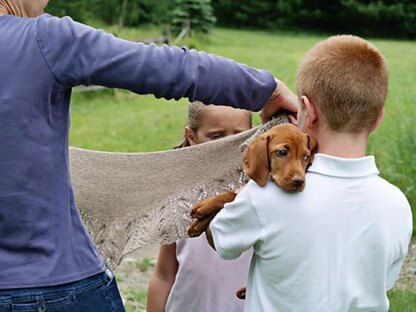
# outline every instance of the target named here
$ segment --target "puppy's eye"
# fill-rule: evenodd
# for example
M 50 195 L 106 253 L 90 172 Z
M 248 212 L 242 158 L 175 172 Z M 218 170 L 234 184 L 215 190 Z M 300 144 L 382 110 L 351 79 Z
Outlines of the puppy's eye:
M 309 161 L 310 157 L 310 155 L 305 155 L 303 159 L 305 160 L 303 161 Z
M 284 149 L 280 149 L 282 150 L 278 150 L 277 149 L 276 154 L 278 157 L 282 157 L 282 158 L 287 156 L 288 155 L 288 151 Z

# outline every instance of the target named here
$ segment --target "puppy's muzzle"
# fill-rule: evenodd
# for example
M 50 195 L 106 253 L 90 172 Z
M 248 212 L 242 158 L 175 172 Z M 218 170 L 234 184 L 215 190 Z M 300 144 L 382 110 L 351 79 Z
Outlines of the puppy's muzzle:
M 279 180 L 272 177 L 272 180 L 280 187 L 285 191 L 288 192 L 299 192 L 303 191 L 304 188 L 306 183 L 305 182 L 305 177 L 301 175 L 297 174 L 292 176 Z

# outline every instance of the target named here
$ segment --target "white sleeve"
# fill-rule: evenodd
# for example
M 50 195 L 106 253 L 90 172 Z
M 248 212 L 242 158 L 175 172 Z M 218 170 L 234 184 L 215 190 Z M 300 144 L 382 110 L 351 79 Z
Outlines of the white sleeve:
M 395 283 L 399 277 L 401 269 L 405 259 L 408 252 L 409 245 L 411 241 L 413 230 L 413 220 L 411 207 L 408 201 L 403 193 L 397 188 L 398 194 L 397 192 L 399 198 L 395 201 L 399 203 L 395 212 L 395 228 L 397 232 L 396 237 L 401 238 L 399 245 L 399 253 L 396 258 L 396 259 L 387 270 L 386 289 L 388 290 L 392 289 Z
M 403 257 L 394 262 L 388 270 L 387 272 L 386 289 L 387 291 L 392 289 L 395 283 L 399 277 L 400 272 L 404 261 L 405 257 Z
M 215 248 L 220 257 L 224 259 L 234 259 L 240 256 L 245 251 L 256 244 L 262 237 L 261 233 L 263 227 L 257 212 L 250 198 L 250 183 L 244 189 L 240 191 L 234 201 L 225 205 L 224 207 L 213 220 L 210 225 Z
M 410 229 L 408 234 L 405 236 L 407 236 L 402 243 L 402 247 L 401 256 L 395 261 L 394 261 L 388 269 L 387 272 L 386 286 L 386 290 L 388 290 L 392 289 L 395 283 L 398 279 L 405 259 L 407 254 L 412 235 L 412 225 L 410 225 Z M 409 221 L 412 221 L 411 217 Z

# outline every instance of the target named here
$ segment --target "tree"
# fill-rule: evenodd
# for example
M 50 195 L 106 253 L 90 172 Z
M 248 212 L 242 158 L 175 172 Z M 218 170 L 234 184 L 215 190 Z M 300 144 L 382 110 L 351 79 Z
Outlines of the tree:
M 212 29 L 216 21 L 211 4 L 211 0 L 174 0 L 174 8 L 172 12 L 171 24 L 171 28 L 174 33 L 179 33 L 183 29 L 184 25 L 189 28 L 190 31 L 193 31 L 207 33 Z

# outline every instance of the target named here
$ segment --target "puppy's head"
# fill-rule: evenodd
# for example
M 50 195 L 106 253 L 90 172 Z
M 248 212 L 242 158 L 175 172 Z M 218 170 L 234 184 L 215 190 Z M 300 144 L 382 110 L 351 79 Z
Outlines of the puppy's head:
M 276 184 L 284 190 L 292 192 L 303 190 L 305 185 L 305 175 L 307 167 L 312 163 L 314 153 L 317 151 L 317 144 L 316 140 L 310 137 L 295 126 L 290 124 L 283 124 L 274 127 L 258 137 L 251 143 L 245 155 L 244 160 L 245 170 L 248 176 L 261 186 L 266 185 L 269 174 Z

